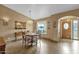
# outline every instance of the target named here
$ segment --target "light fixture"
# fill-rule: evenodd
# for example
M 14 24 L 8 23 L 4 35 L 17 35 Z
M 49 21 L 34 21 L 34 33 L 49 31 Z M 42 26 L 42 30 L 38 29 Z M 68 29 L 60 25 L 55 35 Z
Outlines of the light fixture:
M 31 10 L 29 10 L 29 15 L 31 18 Z
M 2 18 L 3 22 L 4 25 L 8 25 L 9 18 L 6 16 Z
M 17 25 L 21 25 L 20 21 L 19 23 L 18 21 Z
M 29 10 L 29 15 L 31 19 L 31 10 Z

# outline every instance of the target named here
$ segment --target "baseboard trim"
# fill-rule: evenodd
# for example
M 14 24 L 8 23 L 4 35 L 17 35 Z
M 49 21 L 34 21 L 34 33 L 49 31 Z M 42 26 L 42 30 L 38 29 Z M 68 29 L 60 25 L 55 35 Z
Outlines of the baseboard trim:
M 15 42 L 23 39 L 17 39 L 19 40 L 15 40 L 7 41 L 7 43 Z

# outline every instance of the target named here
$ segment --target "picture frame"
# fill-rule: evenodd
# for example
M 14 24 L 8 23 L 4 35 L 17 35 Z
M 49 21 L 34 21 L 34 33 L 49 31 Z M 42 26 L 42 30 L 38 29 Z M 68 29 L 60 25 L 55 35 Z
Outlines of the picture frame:
M 15 29 L 26 29 L 26 22 L 16 21 L 15 22 Z

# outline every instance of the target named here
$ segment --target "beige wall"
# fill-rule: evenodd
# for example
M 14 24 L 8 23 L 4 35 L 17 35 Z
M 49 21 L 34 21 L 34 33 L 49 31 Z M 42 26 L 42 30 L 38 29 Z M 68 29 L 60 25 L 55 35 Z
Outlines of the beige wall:
M 50 29 L 47 29 L 48 34 L 47 35 L 43 35 L 44 38 L 50 39 L 50 40 L 59 41 L 60 39 L 58 38 L 58 21 L 61 17 L 64 17 L 64 16 L 77 16 L 78 17 L 79 16 L 79 9 L 76 9 L 76 10 L 71 10 L 71 11 L 63 12 L 58 14 L 55 14 L 49 17 L 41 19 L 41 20 L 44 20 L 48 22 L 51 22 Z M 40 21 L 40 19 L 38 19 L 37 21 L 34 22 L 34 27 L 36 26 L 36 22 Z M 36 28 L 34 28 L 34 31 Z M 54 26 L 54 24 L 56 25 Z M 56 26 L 56 27 L 55 27 Z
M 33 29 L 32 24 L 33 26 L 33 24 L 32 20 L 28 17 L 21 14 L 10 9 L 1 5 L 0 6 L 0 36 L 2 36 L 6 38 L 5 40 L 10 39 L 8 40 L 12 40 L 15 39 L 14 34 L 15 32 L 20 31 L 26 31 L 28 29 L 28 30 L 32 31 Z M 26 22 L 26 27 L 27 29 L 21 30 L 15 30 L 15 21 L 21 21 Z M 3 22 L 2 17 L 8 17 L 9 18 L 8 25 L 3 25 Z
M 10 40 L 13 40 L 13 38 L 16 38 L 14 37 L 14 34 L 16 31 L 22 31 L 22 30 L 15 30 L 15 21 L 25 21 L 25 22 L 28 22 L 26 24 L 27 29 L 23 30 L 26 31 L 28 29 L 29 30 L 32 31 L 33 30 L 34 33 L 36 31 L 36 24 L 37 22 L 40 21 L 40 19 L 36 21 L 34 21 L 34 23 L 31 20 L 30 18 L 27 17 L 10 9 L 3 6 L 2 5 L 0 5 L 0 36 L 2 36 L 6 38 L 5 40 L 7 40 L 7 38 L 10 38 Z M 50 39 L 55 41 L 59 41 L 59 38 L 58 38 L 58 19 L 60 19 L 61 17 L 64 17 L 64 16 L 79 16 L 79 9 L 73 10 L 72 11 L 63 12 L 63 13 L 56 14 L 46 18 L 41 19 L 41 20 L 44 20 L 47 21 L 47 26 L 49 21 L 50 22 L 50 28 L 49 29 L 47 28 L 47 32 L 48 34 L 42 35 L 44 38 Z M 10 19 L 8 23 L 8 25 L 5 26 L 3 25 L 2 17 L 4 17 L 7 16 Z M 35 25 L 33 26 L 33 24 Z M 54 26 L 54 24 L 56 25 Z M 57 26 L 55 27 L 55 26 Z

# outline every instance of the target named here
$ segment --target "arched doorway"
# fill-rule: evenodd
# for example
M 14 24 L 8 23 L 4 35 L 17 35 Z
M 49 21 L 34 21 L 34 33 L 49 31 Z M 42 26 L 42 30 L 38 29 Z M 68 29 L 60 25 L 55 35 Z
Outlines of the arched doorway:
M 79 26 L 78 27 L 79 23 L 78 25 L 79 21 L 79 19 L 78 21 L 79 17 L 73 16 L 65 16 L 61 18 L 58 20 L 58 35 L 60 39 L 79 39 L 78 34 L 79 36 L 78 32 L 79 34 L 79 28 L 78 30 Z

